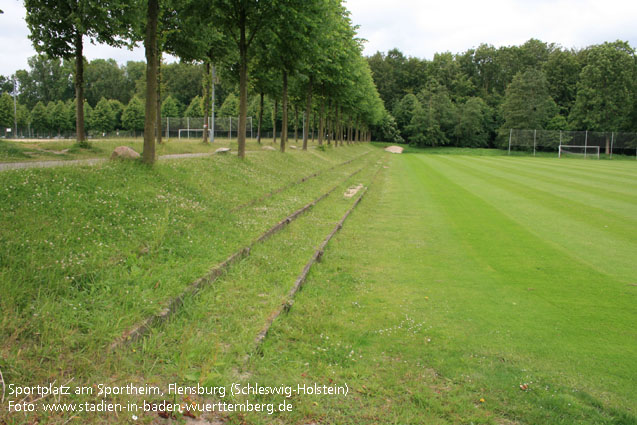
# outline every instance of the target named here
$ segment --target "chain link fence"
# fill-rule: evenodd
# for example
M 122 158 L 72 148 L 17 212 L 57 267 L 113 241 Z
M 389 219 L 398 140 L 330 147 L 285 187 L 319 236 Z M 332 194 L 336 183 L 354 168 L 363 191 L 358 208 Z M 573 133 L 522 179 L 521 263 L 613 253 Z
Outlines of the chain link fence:
M 204 118 L 197 118 L 185 117 L 181 118 L 163 117 L 161 121 L 162 136 L 166 138 L 183 139 L 202 139 L 204 130 Z M 15 139 L 47 139 L 51 140 L 62 139 L 76 139 L 76 130 L 55 130 L 36 128 L 29 126 L 18 126 L 17 131 L 4 129 L 0 133 L 0 138 Z M 214 138 L 237 138 L 238 132 L 238 117 L 216 117 L 214 123 Z M 143 136 L 143 131 L 118 129 L 106 132 L 98 131 L 87 126 L 87 139 L 137 138 Z M 253 125 L 252 117 L 247 117 L 246 134 L 248 138 L 256 138 L 256 129 Z
M 637 133 L 619 132 L 564 131 L 540 130 L 528 130 L 510 129 L 507 148 L 509 155 L 513 152 L 523 152 L 535 154 L 542 153 L 553 153 L 558 157 L 564 152 L 582 155 L 586 157 L 590 156 L 611 158 L 616 155 L 637 157 Z

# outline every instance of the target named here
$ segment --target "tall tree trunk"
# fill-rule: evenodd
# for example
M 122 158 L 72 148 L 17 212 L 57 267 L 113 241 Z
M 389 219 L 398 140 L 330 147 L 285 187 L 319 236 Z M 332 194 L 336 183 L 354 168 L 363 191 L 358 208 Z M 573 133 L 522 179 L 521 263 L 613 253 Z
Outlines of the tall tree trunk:
M 76 135 L 77 143 L 81 146 L 87 146 L 85 139 L 84 112 L 83 103 L 84 105 L 84 78 L 83 74 L 84 70 L 83 57 L 83 42 L 81 33 L 77 32 L 75 36 L 75 76 L 74 80 L 76 100 Z
M 321 146 L 323 145 L 324 130 L 324 120 L 325 106 L 325 102 L 324 98 L 321 98 L 321 103 L 320 107 L 319 120 L 318 141 L 318 145 Z
M 209 144 L 210 123 L 210 119 L 211 98 L 211 92 L 210 94 L 212 80 L 211 73 L 211 64 L 209 60 L 206 60 L 205 65 L 205 78 L 203 86 L 203 115 L 204 113 L 203 122 L 203 144 Z
M 144 39 L 146 62 L 146 89 L 145 112 L 144 139 L 142 161 L 148 164 L 153 164 L 155 161 L 155 139 L 154 134 L 157 118 L 156 112 L 157 80 L 157 30 L 159 10 L 159 0 L 148 0 L 147 11 L 147 18 L 145 40 Z
M 248 63 L 247 57 L 248 43 L 246 36 L 246 12 L 244 8 L 241 8 L 240 13 L 239 25 L 240 29 L 239 49 L 239 72 L 240 76 L 239 81 L 240 90 L 239 105 L 238 150 L 238 156 L 245 159 L 246 137 L 247 107 Z
M 357 116 L 356 123 L 356 131 L 355 140 L 356 142 L 360 142 L 360 128 L 359 119 Z
M 258 118 L 257 139 L 258 144 L 261 144 L 261 131 L 263 115 L 264 105 L 264 94 L 262 91 L 260 94 L 259 113 Z
M 295 114 L 294 121 L 294 130 L 295 142 L 298 146 L 298 106 L 296 103 L 294 106 L 294 116 Z
M 327 138 L 327 143 L 328 147 L 331 143 L 332 133 L 333 120 L 331 118 L 331 99 L 328 99 L 327 112 L 326 116 Z
M 348 117 L 348 126 L 347 141 L 348 145 L 351 145 L 352 143 L 352 118 L 351 113 Z
M 308 84 L 307 97 L 306 104 L 305 119 L 303 127 L 303 150 L 307 150 L 308 146 L 308 142 L 310 123 L 311 108 L 312 96 L 312 77 L 310 77 Z
M 606 134 L 605 145 L 605 154 L 608 155 L 610 154 L 610 139 L 608 135 L 609 134 Z
M 340 146 L 343 146 L 343 128 L 341 120 L 341 109 L 340 105 L 337 104 L 336 108 L 337 120 L 337 129 L 338 133 L 337 138 L 337 144 L 340 144 Z
M 285 148 L 287 143 L 288 121 L 288 98 L 287 94 L 288 90 L 288 78 L 287 71 L 283 70 L 283 81 L 282 104 L 282 122 L 280 150 L 282 153 L 285 152 Z
M 157 144 L 162 144 L 162 126 L 161 103 L 161 67 L 162 53 L 159 44 L 159 38 L 158 36 L 157 59 L 157 94 L 156 111 L 157 117 L 156 134 L 156 138 Z
M 313 143 L 315 142 L 315 138 L 316 120 L 316 114 L 314 111 L 312 114 L 312 122 L 310 127 L 311 131 L 312 144 Z
M 273 144 L 276 144 L 277 136 L 277 127 L 276 127 L 278 115 L 278 98 L 276 98 L 274 103 L 274 107 L 273 128 Z

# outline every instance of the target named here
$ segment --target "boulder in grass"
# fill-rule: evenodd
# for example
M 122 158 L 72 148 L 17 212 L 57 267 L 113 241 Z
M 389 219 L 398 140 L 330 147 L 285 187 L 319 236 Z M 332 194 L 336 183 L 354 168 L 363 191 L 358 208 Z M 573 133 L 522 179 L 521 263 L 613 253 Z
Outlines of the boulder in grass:
M 292 149 L 297 149 L 297 146 L 293 145 L 288 146 Z
M 262 150 L 275 151 L 276 151 L 276 148 L 275 148 L 271 146 L 264 146 L 263 145 Z
M 387 152 L 398 154 L 400 154 L 403 152 L 404 148 L 399 146 L 389 146 L 384 149 Z
M 231 149 L 229 148 L 217 148 L 219 149 L 215 150 L 215 154 L 224 154 L 229 153 Z
M 136 159 L 140 158 L 140 154 L 131 148 L 127 146 L 120 146 L 115 148 L 110 158 L 113 159 Z

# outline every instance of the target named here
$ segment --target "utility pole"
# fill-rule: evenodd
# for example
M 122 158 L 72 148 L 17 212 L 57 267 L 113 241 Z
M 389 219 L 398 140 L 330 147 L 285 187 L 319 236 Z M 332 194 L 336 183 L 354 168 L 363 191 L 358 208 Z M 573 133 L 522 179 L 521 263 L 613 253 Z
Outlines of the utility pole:
M 211 105 L 211 124 L 209 129 L 210 133 L 210 143 L 214 143 L 215 120 L 215 94 L 216 72 L 216 68 L 213 64 L 212 71 L 212 76 Z
M 14 138 L 17 138 L 17 103 L 16 99 L 17 93 L 17 82 L 14 74 L 13 80 L 14 84 L 13 96 L 14 104 Z

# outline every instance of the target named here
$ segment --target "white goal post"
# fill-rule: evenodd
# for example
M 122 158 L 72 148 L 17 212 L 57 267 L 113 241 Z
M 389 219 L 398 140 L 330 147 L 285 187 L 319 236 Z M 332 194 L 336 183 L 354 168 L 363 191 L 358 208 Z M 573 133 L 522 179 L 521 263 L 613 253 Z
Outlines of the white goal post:
M 178 138 L 181 139 L 182 137 L 182 133 L 186 133 L 186 138 L 190 138 L 190 133 L 194 133 L 196 135 L 193 137 L 203 137 L 203 132 L 208 130 L 206 129 L 179 129 L 178 132 Z
M 595 156 L 598 160 L 600 157 L 600 146 L 589 146 L 583 145 L 579 146 L 575 145 L 559 145 L 559 153 L 558 157 L 560 158 L 564 155 L 578 155 L 586 157 L 591 156 Z

